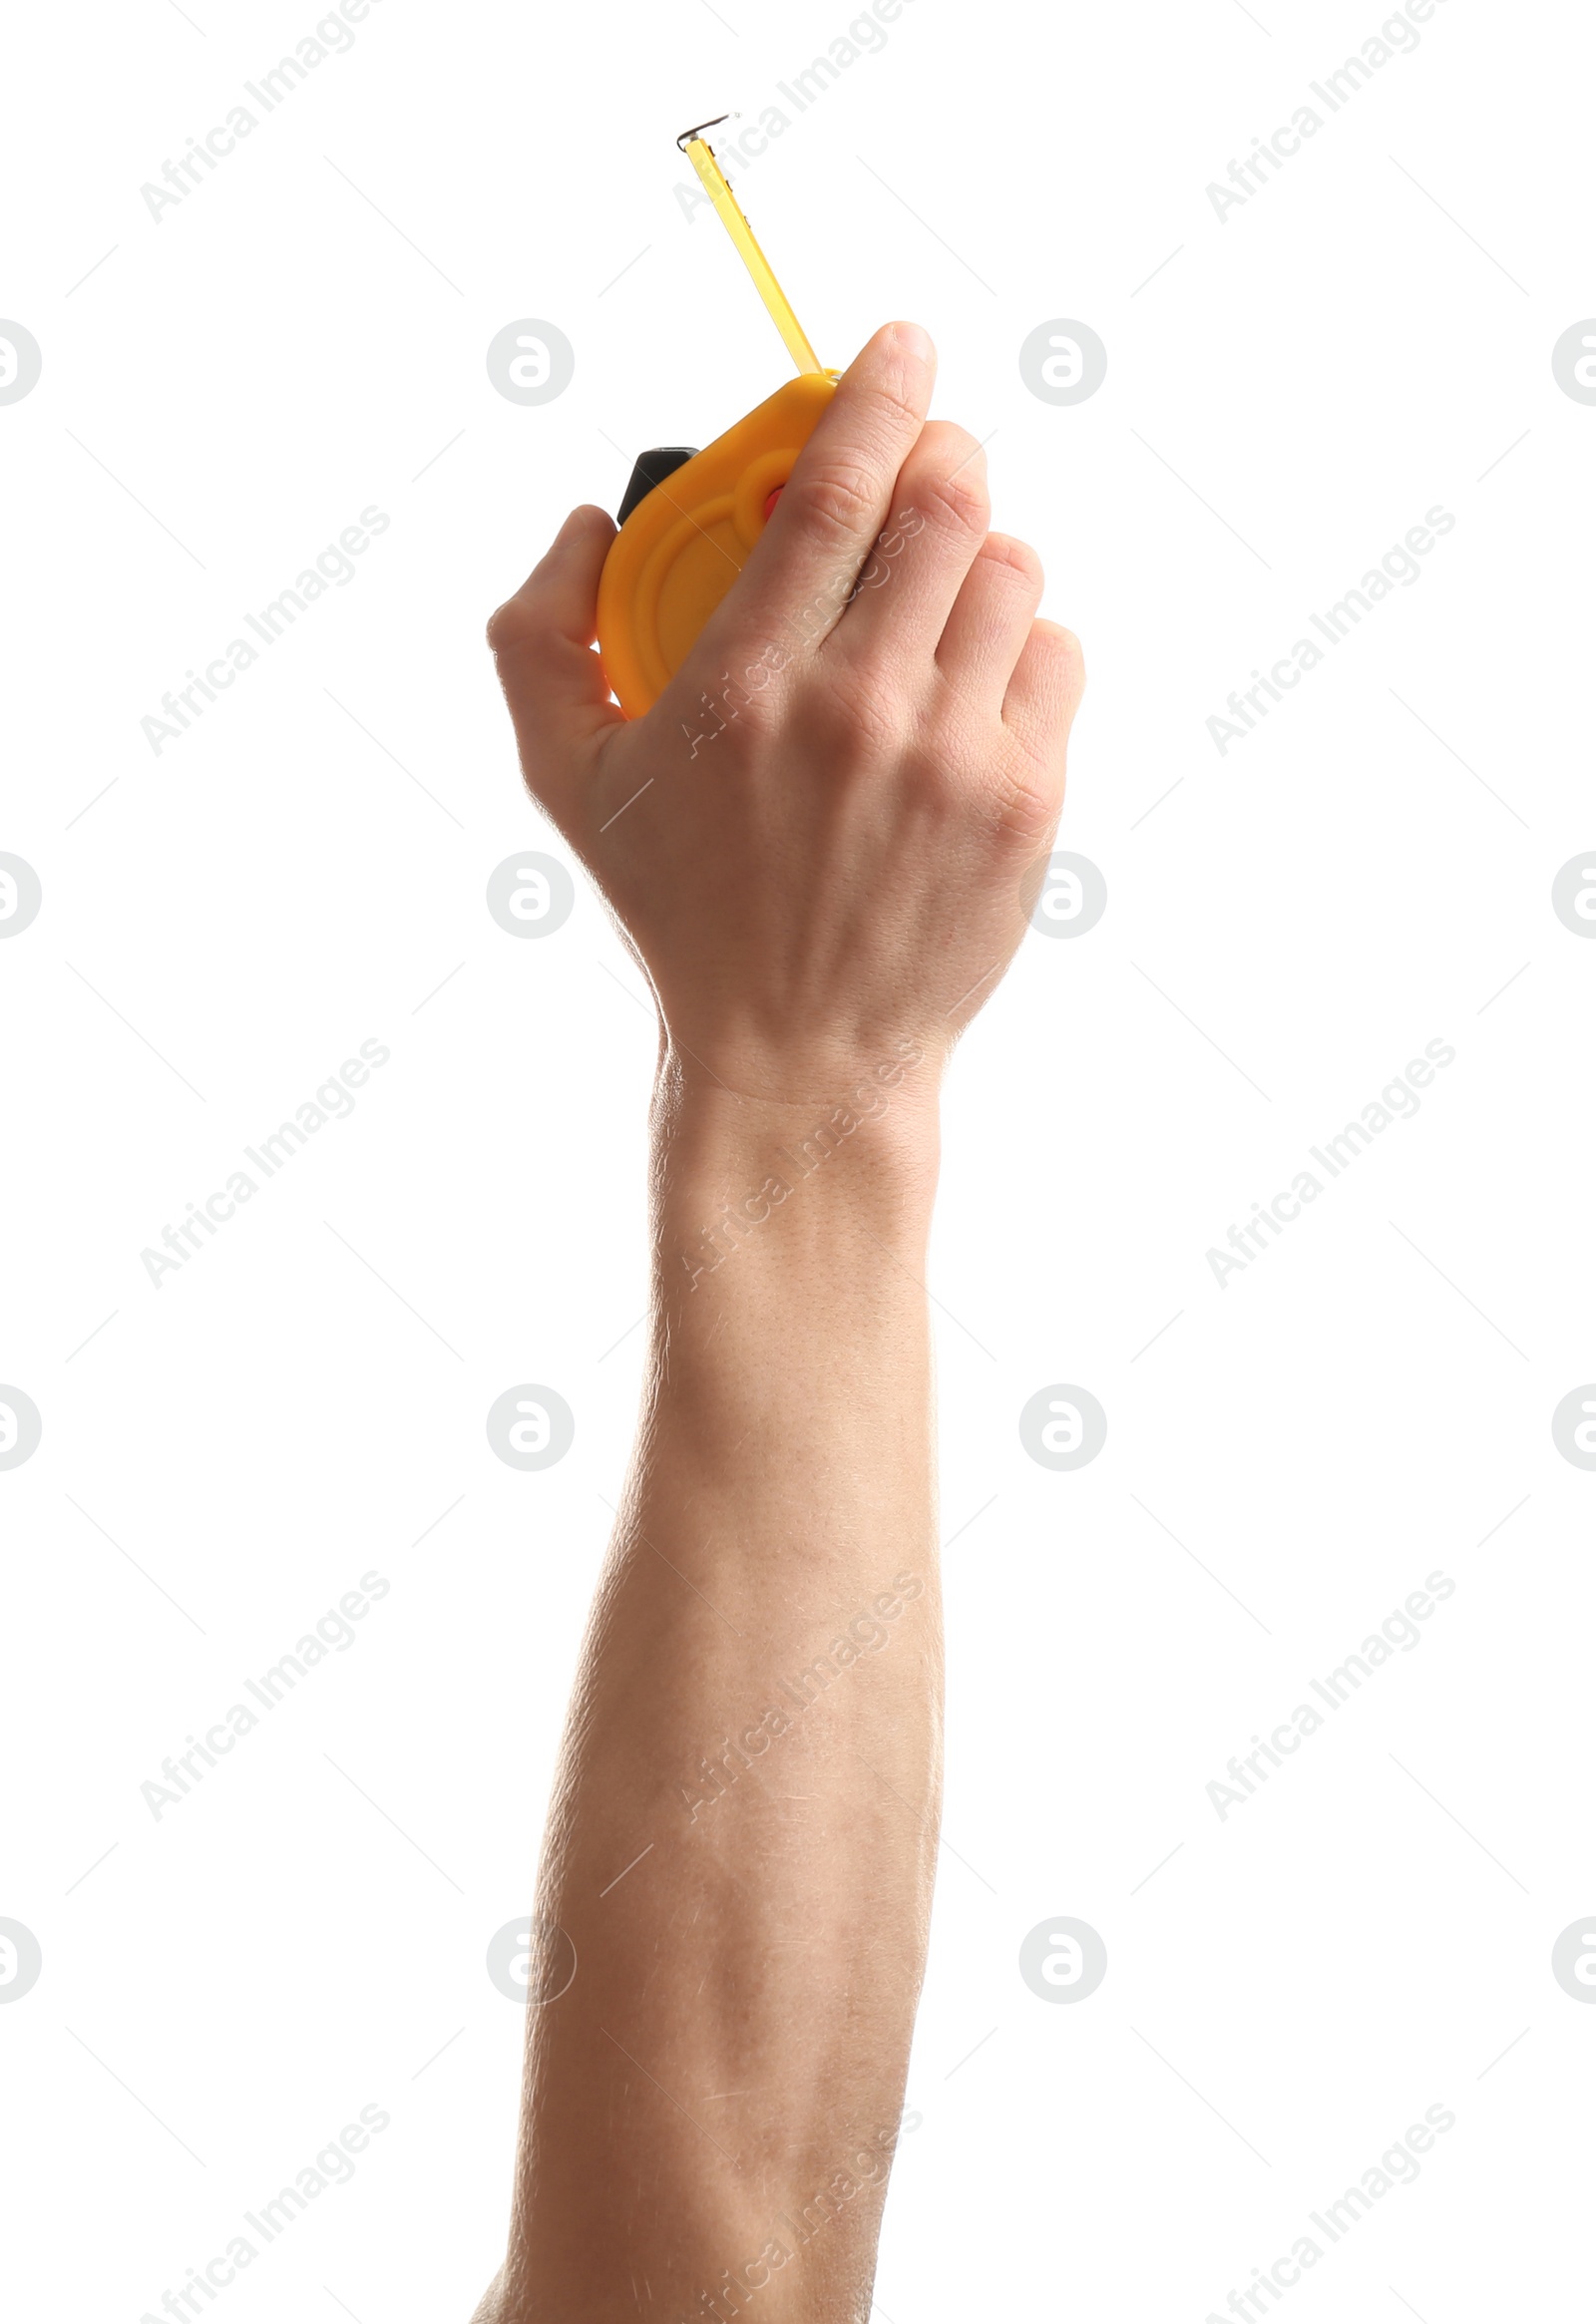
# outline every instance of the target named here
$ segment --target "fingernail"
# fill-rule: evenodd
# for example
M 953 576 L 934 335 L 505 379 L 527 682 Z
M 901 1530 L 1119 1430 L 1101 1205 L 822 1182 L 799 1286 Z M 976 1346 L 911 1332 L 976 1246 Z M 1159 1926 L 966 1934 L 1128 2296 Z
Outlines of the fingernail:
M 900 350 L 911 358 L 924 362 L 932 361 L 935 357 L 935 348 L 929 334 L 922 326 L 912 322 L 895 322 L 891 327 L 892 338 Z

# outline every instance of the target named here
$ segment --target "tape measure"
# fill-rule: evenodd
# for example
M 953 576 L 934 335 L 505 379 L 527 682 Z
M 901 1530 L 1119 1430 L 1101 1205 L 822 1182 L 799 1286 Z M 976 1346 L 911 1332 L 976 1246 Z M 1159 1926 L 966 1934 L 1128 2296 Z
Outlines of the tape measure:
M 658 447 L 638 455 L 618 516 L 619 529 L 601 572 L 598 603 L 598 638 L 608 682 L 626 716 L 639 717 L 665 689 L 757 542 L 800 453 L 834 392 L 839 373 L 822 368 L 699 130 L 717 125 L 710 121 L 678 138 L 729 233 L 800 373 L 706 448 Z

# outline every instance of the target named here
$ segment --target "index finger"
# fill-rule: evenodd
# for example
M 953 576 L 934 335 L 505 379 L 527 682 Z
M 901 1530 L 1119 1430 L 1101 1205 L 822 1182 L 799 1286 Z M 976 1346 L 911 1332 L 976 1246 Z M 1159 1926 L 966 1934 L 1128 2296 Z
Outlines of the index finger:
M 912 322 L 883 325 L 844 372 L 740 577 L 706 627 L 704 642 L 713 656 L 732 644 L 778 643 L 795 650 L 821 641 L 836 621 L 891 511 L 898 475 L 924 424 L 935 378 L 936 353 L 928 333 Z

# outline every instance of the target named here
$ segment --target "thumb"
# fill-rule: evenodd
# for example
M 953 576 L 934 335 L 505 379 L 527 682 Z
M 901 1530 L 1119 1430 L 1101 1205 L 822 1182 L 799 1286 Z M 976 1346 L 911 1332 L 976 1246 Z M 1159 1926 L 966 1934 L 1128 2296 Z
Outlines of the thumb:
M 623 713 L 610 701 L 607 681 L 595 647 L 598 581 L 616 528 L 606 512 L 591 505 L 574 509 L 525 582 L 489 619 L 487 635 L 514 724 L 526 780 L 535 797 L 560 819 L 567 799 L 586 770 L 596 736 L 624 721 Z

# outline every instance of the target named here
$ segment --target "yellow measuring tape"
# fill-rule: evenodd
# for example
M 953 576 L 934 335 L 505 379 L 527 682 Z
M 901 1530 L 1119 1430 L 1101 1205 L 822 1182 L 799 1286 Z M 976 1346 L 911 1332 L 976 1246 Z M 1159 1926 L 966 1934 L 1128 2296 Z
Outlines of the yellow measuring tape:
M 802 450 L 833 397 L 839 374 L 822 368 L 701 132 L 717 124 L 707 121 L 678 137 L 800 373 L 699 452 L 668 446 L 640 456 L 625 498 L 623 520 L 605 559 L 598 586 L 597 628 L 605 676 L 627 718 L 641 717 L 664 692 L 759 540 Z M 720 731 L 693 735 L 691 756 Z
M 691 162 L 711 201 L 749 273 L 800 374 L 818 372 L 823 368 L 759 245 L 707 142 L 695 130 L 684 134 L 678 143 Z M 717 126 L 711 122 L 700 127 Z

